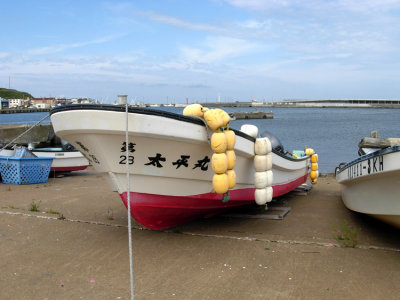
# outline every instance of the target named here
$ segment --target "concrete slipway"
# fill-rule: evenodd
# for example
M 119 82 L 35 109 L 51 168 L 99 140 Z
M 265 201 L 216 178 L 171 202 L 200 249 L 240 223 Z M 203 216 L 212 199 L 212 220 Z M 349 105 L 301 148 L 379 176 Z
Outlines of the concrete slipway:
M 340 196 L 340 187 L 331 175 L 320 179 L 318 184 L 307 194 L 293 193 L 280 199 L 274 206 L 290 207 L 292 211 L 282 220 L 268 220 L 261 218 L 243 218 L 220 216 L 209 219 L 198 220 L 172 230 L 160 232 L 146 230 L 134 223 L 133 240 L 135 299 L 400 299 L 400 235 L 398 230 L 367 217 L 352 213 L 343 206 Z M 60 178 L 50 178 L 47 183 L 23 186 L 0 184 L 0 299 L 130 299 L 127 221 L 126 210 L 117 194 L 111 192 L 104 179 L 91 170 L 86 172 L 75 172 Z M 345 220 L 358 232 L 357 248 L 341 248 L 334 239 L 334 226 L 340 227 Z M 28 211 L 32 204 L 39 204 L 39 212 Z

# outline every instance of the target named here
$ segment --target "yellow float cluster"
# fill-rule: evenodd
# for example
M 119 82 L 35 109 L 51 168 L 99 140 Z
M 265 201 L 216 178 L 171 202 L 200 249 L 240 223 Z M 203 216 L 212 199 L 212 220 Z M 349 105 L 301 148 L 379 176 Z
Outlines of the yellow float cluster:
M 255 175 L 254 173 L 255 193 L 255 202 L 260 205 L 264 205 L 272 200 L 273 196 L 273 192 L 272 185 L 273 181 L 272 164 L 272 157 L 271 153 L 272 149 L 271 143 L 269 139 L 264 137 L 265 138 L 257 138 L 255 142 L 255 146 L 254 151 L 255 152 L 254 161 Z
M 305 148 L 305 154 L 309 156 L 310 156 L 311 164 L 311 170 L 309 175 L 311 180 L 312 185 L 313 184 L 316 184 L 318 180 L 317 178 L 319 177 L 318 164 L 318 154 L 316 154 L 312 148 Z
M 212 134 L 210 142 L 211 143 L 211 147 L 214 153 L 211 160 L 212 168 L 214 172 L 213 181 L 213 188 L 216 193 L 225 194 L 236 185 L 236 174 L 234 170 L 234 167 L 236 163 L 236 156 L 234 151 L 234 147 L 236 140 L 235 132 L 229 129 L 230 116 L 223 109 L 209 109 L 198 104 L 190 104 L 183 110 L 183 114 L 189 116 L 195 116 L 203 118 L 210 129 L 216 131 Z

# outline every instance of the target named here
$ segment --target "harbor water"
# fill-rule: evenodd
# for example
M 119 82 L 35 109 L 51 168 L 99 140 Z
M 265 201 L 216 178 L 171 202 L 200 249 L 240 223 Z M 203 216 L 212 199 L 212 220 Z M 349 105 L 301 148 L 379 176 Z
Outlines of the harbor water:
M 398 109 L 333 108 L 256 108 L 260 111 L 268 112 L 273 111 L 274 119 L 238 120 L 231 121 L 231 128 L 238 129 L 244 124 L 252 124 L 257 126 L 260 134 L 266 130 L 275 135 L 281 142 L 286 151 L 303 150 L 305 146 L 313 148 L 319 156 L 319 169 L 321 173 L 332 173 L 341 162 L 349 162 L 357 157 L 358 143 L 363 137 L 369 136 L 371 131 L 377 130 L 380 137 L 400 137 L 400 118 Z M 49 113 L 18 113 L 14 114 L 0 115 L 0 124 L 34 124 Z M 250 108 L 224 108 L 226 112 L 253 111 L 257 109 L 249 107 Z M 181 114 L 184 108 L 166 107 L 154 108 Z M 49 123 L 49 118 L 42 123 Z

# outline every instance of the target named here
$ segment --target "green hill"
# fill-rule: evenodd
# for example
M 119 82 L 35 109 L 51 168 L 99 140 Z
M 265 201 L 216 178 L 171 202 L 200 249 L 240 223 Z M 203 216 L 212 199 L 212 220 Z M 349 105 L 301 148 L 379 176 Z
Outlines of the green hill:
M 0 97 L 6 99 L 21 99 L 32 98 L 34 97 L 30 94 L 26 92 L 23 92 L 12 89 L 0 88 Z

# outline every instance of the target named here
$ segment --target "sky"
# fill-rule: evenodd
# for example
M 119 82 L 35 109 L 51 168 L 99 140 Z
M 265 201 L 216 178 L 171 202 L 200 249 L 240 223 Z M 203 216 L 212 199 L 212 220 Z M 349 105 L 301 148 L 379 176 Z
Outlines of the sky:
M 107 103 L 113 103 L 119 94 L 128 94 L 128 101 L 152 103 L 175 103 L 217 101 L 278 101 L 292 99 L 400 99 L 400 0 L 211 0 L 85 1 L 0 0 L 2 13 L 0 32 L 0 87 L 16 89 L 30 93 L 35 97 L 88 97 Z

